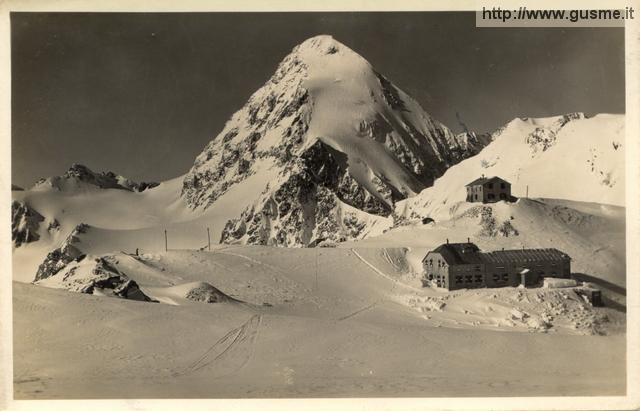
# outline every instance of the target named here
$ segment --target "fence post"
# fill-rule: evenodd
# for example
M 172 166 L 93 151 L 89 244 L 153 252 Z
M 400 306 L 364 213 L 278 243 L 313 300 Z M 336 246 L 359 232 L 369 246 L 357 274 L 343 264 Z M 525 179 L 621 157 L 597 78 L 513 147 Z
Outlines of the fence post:
M 208 226 L 207 228 L 208 244 L 208 250 L 211 251 L 211 245 L 210 234 L 210 230 Z
M 164 232 L 165 238 L 165 252 L 169 251 L 168 250 L 168 242 L 167 235 L 167 231 L 165 228 Z

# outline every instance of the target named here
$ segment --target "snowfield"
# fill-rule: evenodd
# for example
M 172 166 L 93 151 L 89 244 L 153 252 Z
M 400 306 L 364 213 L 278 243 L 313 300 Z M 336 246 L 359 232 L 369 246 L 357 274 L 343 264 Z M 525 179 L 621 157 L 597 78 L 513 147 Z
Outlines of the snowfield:
M 294 249 L 248 246 L 224 247 L 209 251 L 173 251 L 139 256 L 117 255 L 118 268 L 137 281 L 144 292 L 162 302 L 158 304 L 76 293 L 14 282 L 15 398 L 140 398 L 434 396 L 620 395 L 625 392 L 625 353 L 624 316 L 610 308 L 591 308 L 564 290 L 475 290 L 466 296 L 459 292 L 453 295 L 413 286 L 405 276 L 404 249 L 334 248 Z M 232 299 L 211 303 L 184 298 L 195 282 L 207 282 Z M 557 317 L 546 330 L 526 326 L 536 314 L 535 305 L 550 303 L 550 314 Z M 606 336 L 592 333 L 588 322 L 596 318 Z M 445 307 L 424 309 L 429 299 L 444 299 Z M 552 309 L 575 313 L 575 318 Z M 486 307 L 481 299 L 492 301 Z M 535 303 L 536 294 L 543 302 Z

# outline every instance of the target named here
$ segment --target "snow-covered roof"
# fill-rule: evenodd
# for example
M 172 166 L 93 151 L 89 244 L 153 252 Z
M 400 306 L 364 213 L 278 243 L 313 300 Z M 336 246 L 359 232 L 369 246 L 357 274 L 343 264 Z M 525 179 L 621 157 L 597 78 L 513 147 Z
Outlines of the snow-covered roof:
M 427 254 L 427 256 L 431 253 L 439 253 L 449 265 L 464 264 L 474 264 L 482 262 L 479 256 L 479 248 L 474 244 L 469 242 L 467 243 L 451 243 L 443 244 Z
M 563 261 L 570 260 L 570 256 L 560 250 L 553 248 L 546 248 L 544 249 L 535 249 L 507 250 L 497 251 L 486 253 L 482 253 L 482 258 L 485 262 L 494 263 L 515 263 L 528 262 L 551 261 Z
M 428 253 L 423 260 L 424 261 L 430 253 L 439 253 L 449 265 L 473 264 L 496 263 L 514 263 L 567 261 L 571 259 L 569 255 L 555 248 L 504 250 L 485 253 L 480 251 L 478 247 L 472 243 L 453 243 L 449 244 L 443 244 Z
M 466 185 L 467 186 L 483 185 L 489 182 L 499 181 L 505 183 L 510 184 L 509 182 L 499 177 L 495 176 L 491 177 L 481 177 L 474 180 Z

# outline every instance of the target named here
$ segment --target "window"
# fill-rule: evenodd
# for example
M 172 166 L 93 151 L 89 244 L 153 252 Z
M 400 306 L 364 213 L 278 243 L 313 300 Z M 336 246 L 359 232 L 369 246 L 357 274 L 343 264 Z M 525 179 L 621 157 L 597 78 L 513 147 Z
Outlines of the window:
M 505 189 L 506 187 L 505 183 L 501 183 L 500 186 L 501 189 Z
M 507 275 L 506 273 L 502 275 L 502 280 L 504 281 L 508 281 L 508 273 Z
M 493 183 L 489 183 L 488 186 L 489 189 L 493 189 Z
M 434 277 L 433 274 L 429 274 L 428 277 L 429 280 L 433 280 Z
M 481 282 L 483 281 L 482 276 L 483 275 L 475 275 L 475 281 L 477 282 Z
M 462 276 L 455 276 L 455 283 L 457 284 L 461 284 L 463 279 Z
M 481 267 L 480 266 L 476 266 L 475 269 L 476 272 L 480 272 L 481 271 Z
M 430 259 L 429 261 L 429 265 L 432 266 L 433 266 L 433 259 Z
M 477 200 L 478 198 L 477 194 L 474 194 L 474 200 Z
M 506 199 L 506 195 L 505 193 L 501 193 L 500 192 L 499 197 L 501 200 L 505 200 Z
M 472 277 L 471 275 L 467 275 L 466 277 L 465 275 L 465 279 L 466 283 L 471 283 L 472 281 Z
M 498 274 L 494 274 L 493 277 L 492 277 L 495 282 L 498 282 L 500 280 L 500 276 Z
M 495 194 L 491 193 L 488 194 L 488 199 L 495 199 Z

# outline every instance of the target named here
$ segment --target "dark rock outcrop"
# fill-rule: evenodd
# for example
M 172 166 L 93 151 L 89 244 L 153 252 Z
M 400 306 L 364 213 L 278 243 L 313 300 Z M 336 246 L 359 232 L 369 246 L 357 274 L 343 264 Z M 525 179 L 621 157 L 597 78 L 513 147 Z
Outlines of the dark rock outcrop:
M 63 269 L 70 263 L 74 261 L 80 262 L 86 255 L 73 244 L 79 242 L 79 234 L 83 234 L 86 233 L 90 226 L 84 224 L 80 224 L 74 228 L 74 229 L 60 247 L 55 249 L 48 254 L 44 261 L 40 264 L 35 277 L 34 282 L 45 279 L 54 275 Z
M 216 303 L 225 302 L 234 300 L 210 284 L 208 283 L 200 283 L 186 294 L 186 298 L 190 300 L 195 301 L 209 303 Z
M 44 217 L 39 213 L 24 202 L 17 201 L 13 201 L 11 209 L 12 217 L 12 239 L 14 247 L 19 247 L 24 244 L 36 241 L 40 238 L 38 231 L 40 223 L 44 221 Z

